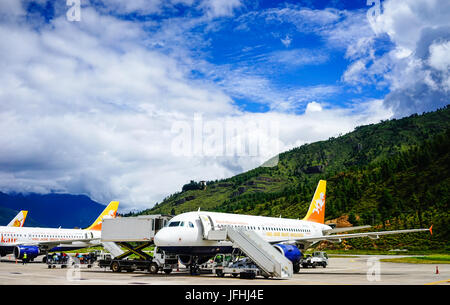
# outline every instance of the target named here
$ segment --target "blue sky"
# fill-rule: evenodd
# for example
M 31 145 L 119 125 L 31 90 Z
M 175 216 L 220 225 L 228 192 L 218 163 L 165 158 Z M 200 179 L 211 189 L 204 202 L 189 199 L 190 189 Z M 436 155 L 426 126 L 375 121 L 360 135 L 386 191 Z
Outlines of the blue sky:
M 185 20 L 193 23 L 186 31 L 197 43 L 182 45 L 194 59 L 207 61 L 218 69 L 238 71 L 243 74 L 266 80 L 278 91 L 293 92 L 307 88 L 315 87 L 318 100 L 330 105 L 345 107 L 349 103 L 363 99 L 382 98 L 388 91 L 386 87 L 373 84 L 361 84 L 357 88 L 342 81 L 342 77 L 352 60 L 346 57 L 347 40 L 341 43 L 331 43 L 326 36 L 334 25 L 344 22 L 348 17 L 341 12 L 358 15 L 365 15 L 369 7 L 362 1 L 264 1 L 236 2 L 235 7 L 229 8 L 230 12 L 218 18 L 209 18 L 204 20 L 205 12 L 201 1 L 192 1 L 163 5 L 158 9 L 145 11 L 146 4 L 133 10 L 114 9 L 105 5 L 104 1 L 81 1 L 82 8 L 94 8 L 118 19 L 140 24 L 151 23 L 146 29 L 149 39 L 168 22 Z M 50 1 L 36 2 L 25 3 L 29 21 L 33 22 L 40 18 L 50 25 L 53 19 L 65 13 L 68 7 L 59 2 Z M 229 94 L 242 110 L 252 112 L 266 112 L 271 110 L 274 106 L 253 96 L 229 90 Z M 207 79 L 222 85 L 222 77 L 216 74 L 209 75 L 210 70 L 204 71 L 193 66 L 190 72 L 193 79 Z M 386 34 L 375 39 L 377 56 L 381 56 L 393 48 Z M 178 43 L 165 45 L 157 43 L 146 47 L 152 49 L 171 52 L 179 47 Z M 289 111 L 300 113 L 305 112 L 306 100 L 298 103 L 291 100 Z M 302 11 L 310 12 L 311 16 L 306 15 L 304 19 L 295 20 L 295 14 Z M 320 12 L 328 12 L 332 21 L 321 19 Z M 366 23 L 364 19 L 359 18 L 359 22 Z M 363 29 L 368 24 L 360 24 Z
M 70 21 L 66 15 L 70 7 L 62 0 L 4 0 L 0 4 L 0 66 L 3 72 L 0 79 L 0 191 L 85 194 L 100 202 L 120 200 L 124 210 L 148 208 L 191 180 L 213 180 L 228 177 L 258 166 L 271 157 L 294 147 L 352 131 L 357 126 L 434 110 L 448 104 L 450 89 L 450 41 L 450 3 L 431 0 L 381 0 L 379 14 L 363 1 L 336 1 L 152 0 L 80 0 L 80 21 Z M 250 144 L 255 134 L 259 141 L 257 154 L 250 153 Z

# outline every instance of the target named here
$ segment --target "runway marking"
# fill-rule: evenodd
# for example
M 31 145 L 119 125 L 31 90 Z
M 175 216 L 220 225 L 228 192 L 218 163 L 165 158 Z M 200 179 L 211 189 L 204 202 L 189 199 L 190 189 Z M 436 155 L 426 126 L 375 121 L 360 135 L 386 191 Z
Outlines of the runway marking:
M 446 279 L 446 280 L 437 281 L 424 284 L 425 285 L 435 285 L 441 283 L 447 282 L 448 284 L 450 281 L 450 279 Z

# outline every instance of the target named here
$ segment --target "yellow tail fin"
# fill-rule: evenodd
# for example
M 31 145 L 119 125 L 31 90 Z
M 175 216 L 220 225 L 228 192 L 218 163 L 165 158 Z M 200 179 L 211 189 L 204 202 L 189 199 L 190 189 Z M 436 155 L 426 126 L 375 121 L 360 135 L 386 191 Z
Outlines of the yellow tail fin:
M 106 218 L 115 218 L 116 216 L 117 211 L 119 203 L 118 201 L 111 201 L 109 204 L 95 221 L 92 225 L 85 229 L 88 230 L 93 230 L 100 231 L 102 226 L 103 219 Z
M 308 221 L 310 221 L 320 223 L 324 223 L 325 208 L 326 188 L 326 180 L 320 180 L 317 187 L 308 211 L 306 215 L 303 220 Z
M 27 216 L 28 211 L 22 210 L 15 216 L 15 218 L 6 226 L 15 227 L 23 227 L 25 220 Z

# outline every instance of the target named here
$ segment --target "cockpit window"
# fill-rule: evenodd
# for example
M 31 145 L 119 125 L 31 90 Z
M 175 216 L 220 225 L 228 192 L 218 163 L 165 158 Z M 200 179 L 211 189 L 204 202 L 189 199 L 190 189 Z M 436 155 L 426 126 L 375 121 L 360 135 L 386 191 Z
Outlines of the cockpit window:
M 194 228 L 194 224 L 191 222 L 189 222 L 189 226 L 190 228 Z
M 176 227 L 180 225 L 180 222 L 178 221 L 175 221 L 171 222 L 167 225 L 170 227 Z

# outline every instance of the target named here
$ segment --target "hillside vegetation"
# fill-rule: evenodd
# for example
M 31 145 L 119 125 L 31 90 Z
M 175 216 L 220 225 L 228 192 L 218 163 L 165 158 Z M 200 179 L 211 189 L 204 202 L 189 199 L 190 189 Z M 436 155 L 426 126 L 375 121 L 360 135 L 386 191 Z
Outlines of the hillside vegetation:
M 340 244 L 320 245 L 335 248 L 390 249 L 395 248 L 418 249 L 449 249 L 449 197 L 450 106 L 437 111 L 358 127 L 352 132 L 339 137 L 305 145 L 280 154 L 278 164 L 273 167 L 259 167 L 227 179 L 207 182 L 205 186 L 192 181 L 179 192 L 169 196 L 151 209 L 143 211 L 138 214 L 177 214 L 198 209 L 216 211 L 293 218 L 302 218 L 306 213 L 319 178 L 327 180 L 326 221 L 346 215 L 352 225 L 369 224 L 380 230 L 428 227 L 433 223 L 433 236 L 423 233 L 389 236 L 374 241 L 366 238 L 347 240 Z

